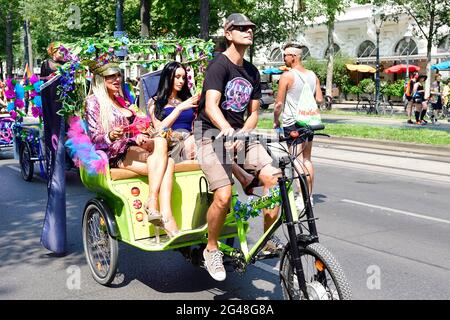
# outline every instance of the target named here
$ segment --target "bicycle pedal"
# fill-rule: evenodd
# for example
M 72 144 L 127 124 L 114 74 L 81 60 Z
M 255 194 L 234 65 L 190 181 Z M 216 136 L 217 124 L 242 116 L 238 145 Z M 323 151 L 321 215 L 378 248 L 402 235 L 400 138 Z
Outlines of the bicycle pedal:
M 255 257 L 255 259 L 256 261 L 268 259 L 279 258 L 281 254 L 282 251 L 281 250 L 275 253 L 265 253 L 260 251 Z

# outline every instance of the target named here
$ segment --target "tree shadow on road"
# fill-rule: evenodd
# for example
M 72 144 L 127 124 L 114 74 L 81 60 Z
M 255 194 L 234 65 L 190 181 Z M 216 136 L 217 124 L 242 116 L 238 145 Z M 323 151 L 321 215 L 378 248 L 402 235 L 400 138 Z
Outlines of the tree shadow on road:
M 191 299 L 211 299 L 211 294 L 214 300 L 245 299 L 268 299 L 273 300 L 282 299 L 281 289 L 278 276 L 250 265 L 243 275 L 233 272 L 231 265 L 226 265 L 227 273 L 227 279 L 223 282 L 218 282 L 212 279 L 206 269 L 191 264 L 178 252 L 173 251 L 148 253 L 121 243 L 119 250 L 119 258 L 118 273 L 111 287 L 118 288 L 127 286 L 133 281 L 137 280 L 154 291 L 166 294 L 174 294 L 168 299 L 176 299 L 185 298 L 185 293 L 191 293 Z

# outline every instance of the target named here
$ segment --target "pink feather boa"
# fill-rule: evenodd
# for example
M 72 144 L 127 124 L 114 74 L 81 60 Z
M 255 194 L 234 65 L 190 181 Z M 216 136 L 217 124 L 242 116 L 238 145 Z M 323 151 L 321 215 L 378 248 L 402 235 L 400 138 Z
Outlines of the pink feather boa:
M 103 152 L 97 152 L 87 132 L 87 128 L 85 122 L 77 116 L 73 116 L 69 118 L 69 129 L 67 133 L 68 138 L 65 144 L 69 151 L 69 153 L 77 167 L 82 166 L 86 168 L 89 174 L 105 174 L 108 166 L 108 160 L 106 156 Z

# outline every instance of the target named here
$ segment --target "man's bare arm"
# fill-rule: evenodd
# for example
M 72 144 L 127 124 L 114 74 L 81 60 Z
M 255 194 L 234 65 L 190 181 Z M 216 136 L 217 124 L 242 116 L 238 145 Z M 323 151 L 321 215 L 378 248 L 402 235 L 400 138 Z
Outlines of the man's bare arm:
M 285 73 L 280 77 L 278 91 L 276 100 L 274 108 L 274 128 L 280 127 L 279 117 L 280 117 L 285 100 L 286 94 L 293 81 L 293 80 L 292 76 L 290 72 L 286 72 L 288 73 Z
M 256 128 L 258 120 L 258 112 L 260 105 L 260 101 L 258 100 L 251 100 L 249 104 L 248 109 L 250 113 L 250 115 L 245 122 L 243 127 L 241 131 L 245 132 L 249 132 Z

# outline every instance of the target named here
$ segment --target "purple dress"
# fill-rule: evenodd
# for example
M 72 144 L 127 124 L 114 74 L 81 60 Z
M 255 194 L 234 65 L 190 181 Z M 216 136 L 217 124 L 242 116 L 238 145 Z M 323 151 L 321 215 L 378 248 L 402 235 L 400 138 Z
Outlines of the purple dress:
M 108 134 L 102 126 L 100 116 L 100 107 L 97 98 L 93 95 L 91 95 L 86 98 L 86 118 L 90 137 L 95 146 L 96 150 L 102 150 L 107 154 L 109 161 L 111 167 L 118 167 L 119 162 L 123 160 L 129 147 L 135 145 L 136 145 L 135 138 L 131 137 L 129 133 L 125 133 L 122 138 L 111 142 L 108 136 Z M 113 118 L 110 124 L 111 129 L 121 126 L 126 126 L 130 125 L 129 119 L 120 111 L 115 107 L 111 106 L 111 110 Z

